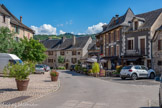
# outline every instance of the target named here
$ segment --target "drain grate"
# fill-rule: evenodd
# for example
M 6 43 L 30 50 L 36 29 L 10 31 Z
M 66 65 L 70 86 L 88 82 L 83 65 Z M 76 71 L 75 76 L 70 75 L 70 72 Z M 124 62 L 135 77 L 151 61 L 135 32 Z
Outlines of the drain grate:
M 17 98 L 10 99 L 6 101 L 2 102 L 2 104 L 7 105 L 16 103 L 29 98 L 32 96 L 21 96 L 19 97 L 15 97 Z

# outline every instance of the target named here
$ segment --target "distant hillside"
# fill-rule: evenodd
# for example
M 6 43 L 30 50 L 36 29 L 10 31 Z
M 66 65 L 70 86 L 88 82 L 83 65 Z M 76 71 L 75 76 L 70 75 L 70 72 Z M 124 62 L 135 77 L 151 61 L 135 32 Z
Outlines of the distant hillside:
M 34 35 L 33 39 L 34 38 L 36 40 L 45 40 L 49 38 L 56 39 L 60 39 L 64 36 L 66 36 L 66 38 L 72 38 L 73 35 L 74 37 L 74 34 L 68 33 L 66 33 L 62 35 L 56 35 L 58 36 L 54 35 Z M 93 35 L 75 35 L 77 37 L 86 36 L 91 36 L 93 40 L 94 38 L 95 40 L 95 34 L 91 34 Z

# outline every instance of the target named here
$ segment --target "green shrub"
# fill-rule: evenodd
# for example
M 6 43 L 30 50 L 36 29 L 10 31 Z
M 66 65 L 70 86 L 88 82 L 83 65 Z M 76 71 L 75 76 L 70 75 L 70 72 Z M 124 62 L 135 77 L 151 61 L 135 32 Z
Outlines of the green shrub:
M 92 72 L 95 73 L 99 73 L 100 69 L 99 65 L 96 61 L 94 64 L 93 62 L 92 68 Z
M 17 63 L 13 65 L 14 64 L 9 64 L 5 67 L 3 71 L 5 76 L 12 77 L 13 77 L 17 80 L 23 80 L 28 79 L 28 76 L 32 73 L 34 72 L 35 68 L 35 64 L 31 62 L 26 62 L 23 64 Z
M 61 66 L 56 69 L 65 70 L 67 69 L 63 66 Z

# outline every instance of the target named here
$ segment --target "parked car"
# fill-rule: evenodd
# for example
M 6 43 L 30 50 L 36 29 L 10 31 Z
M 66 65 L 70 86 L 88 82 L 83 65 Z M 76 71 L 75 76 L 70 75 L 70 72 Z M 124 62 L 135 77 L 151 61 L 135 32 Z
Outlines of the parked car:
M 41 65 L 39 64 L 35 66 L 35 73 L 45 74 L 43 73 L 45 73 L 45 69 L 44 65 Z
M 46 72 L 50 71 L 51 70 L 49 66 L 47 64 L 46 66 Z
M 0 53 L 0 74 L 3 74 L 3 70 L 5 66 L 7 66 L 10 62 L 12 64 L 16 64 L 17 62 L 21 64 L 23 64 L 22 60 L 18 57 L 16 55 L 7 53 Z
M 70 67 L 70 71 L 75 71 L 75 65 L 71 65 Z
M 162 74 L 160 78 L 160 82 L 159 95 L 159 107 L 162 108 Z
M 147 67 L 140 65 L 132 65 L 128 66 L 124 66 L 121 71 L 120 74 L 121 79 L 123 79 L 123 80 L 127 78 L 132 78 L 130 79 L 137 80 L 139 78 L 149 78 L 154 79 L 155 77 L 155 71 L 152 69 L 148 69 Z

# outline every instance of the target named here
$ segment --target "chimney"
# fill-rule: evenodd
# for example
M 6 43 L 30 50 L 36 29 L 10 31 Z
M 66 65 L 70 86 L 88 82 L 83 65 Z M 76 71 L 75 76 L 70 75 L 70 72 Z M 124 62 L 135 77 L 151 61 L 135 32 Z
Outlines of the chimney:
M 119 16 L 118 14 L 114 15 L 116 16 L 116 20 Z
M 20 16 L 20 21 L 22 24 L 22 16 Z
M 66 39 L 66 37 L 64 35 L 62 38 L 62 44 Z
M 74 36 L 72 36 L 72 41 L 73 41 L 72 45 L 74 46 L 76 43 L 76 37 Z

